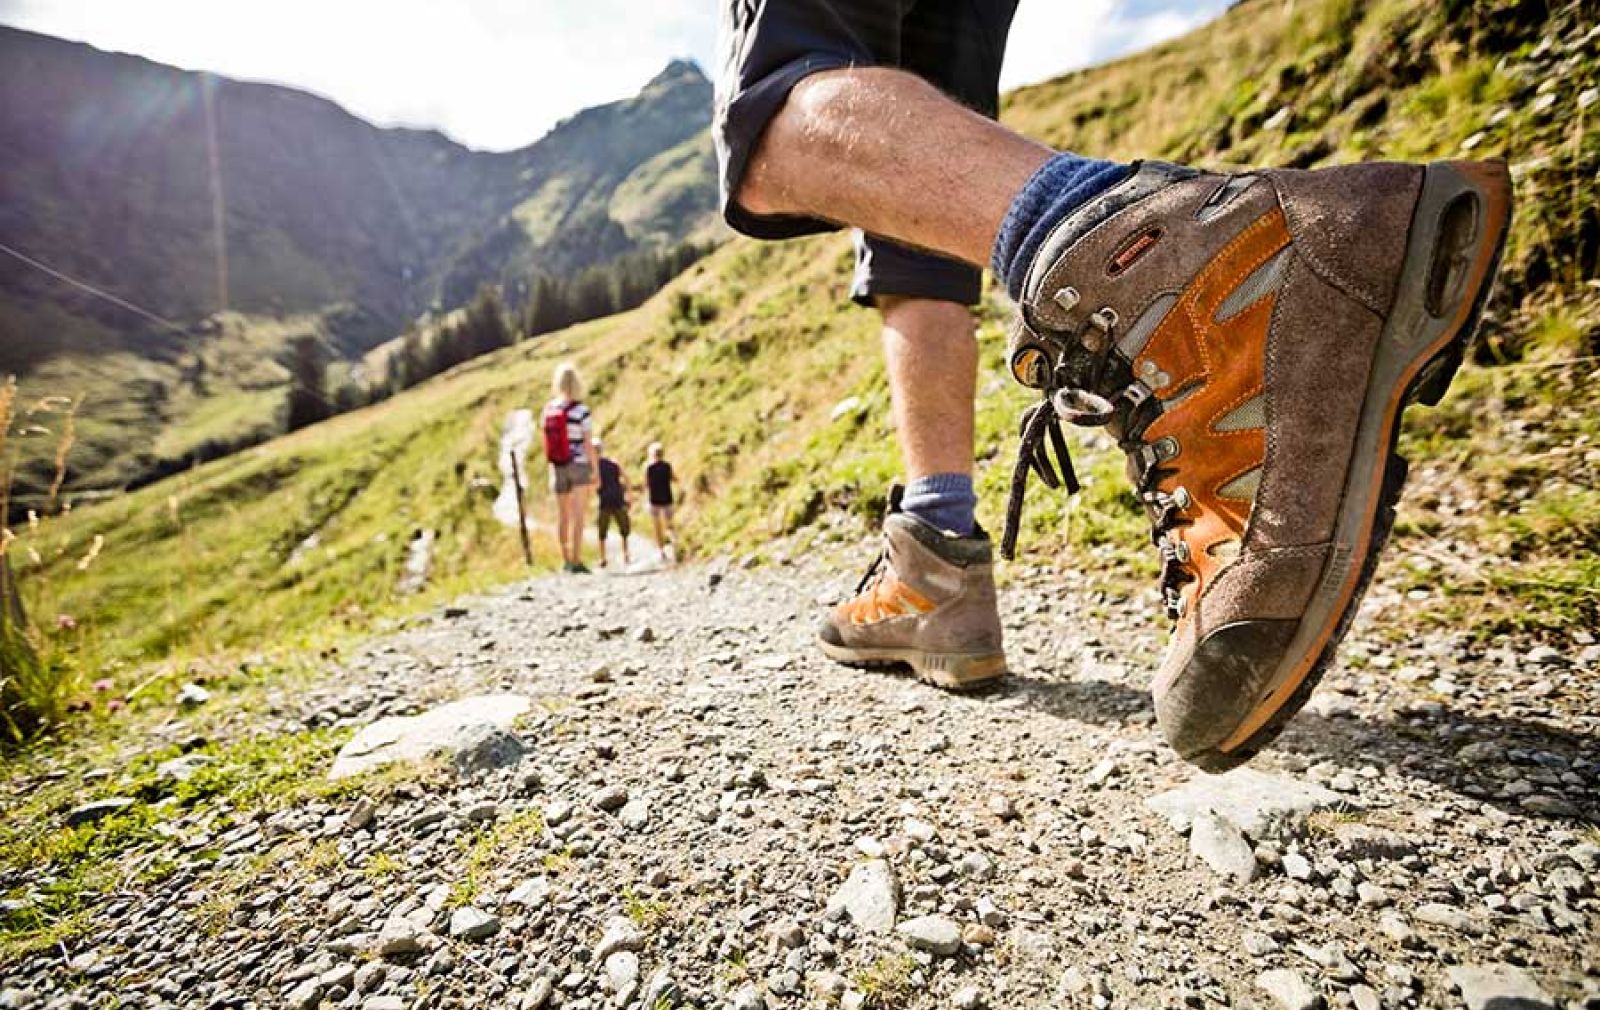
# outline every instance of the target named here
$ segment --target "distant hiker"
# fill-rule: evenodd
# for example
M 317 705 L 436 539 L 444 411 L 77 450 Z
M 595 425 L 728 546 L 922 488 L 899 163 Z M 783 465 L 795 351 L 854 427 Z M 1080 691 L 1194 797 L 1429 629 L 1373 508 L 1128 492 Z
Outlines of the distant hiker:
M 607 566 L 607 539 L 610 527 L 615 525 L 621 537 L 623 566 L 631 565 L 629 550 L 631 526 L 628 489 L 623 479 L 621 467 L 603 453 L 603 441 L 596 439 L 593 444 L 598 458 L 598 515 L 599 565 L 603 568 Z
M 854 226 L 857 257 L 852 299 L 881 313 L 892 413 L 910 486 L 890 496 L 881 551 L 853 595 L 823 618 L 818 646 L 832 658 L 861 667 L 903 662 L 932 684 L 959 689 L 995 680 L 1006 672 L 989 537 L 974 519 L 974 404 L 979 354 L 970 306 L 980 301 L 984 264 L 1018 309 L 1008 358 L 1010 374 L 1039 397 L 1023 414 L 1000 553 L 1012 556 L 1030 478 L 1077 491 L 1062 426 L 1105 426 L 1128 456 L 1128 473 L 1160 551 L 1160 603 L 1174 630 L 1153 687 L 1156 718 L 1182 758 L 1215 772 L 1242 764 L 1273 740 L 1310 695 L 1359 605 L 1407 469 L 1395 446 L 1407 404 L 1439 402 L 1468 348 L 1506 238 L 1513 191 L 1504 162 L 1368 163 L 1300 171 L 1211 172 L 1155 161 L 1117 163 L 1054 150 L 995 122 L 1003 51 L 1017 3 L 962 0 L 725 0 L 713 126 L 724 219 L 743 234 L 770 240 Z
M 582 542 L 588 496 L 594 481 L 592 462 L 597 455 L 593 440 L 590 410 L 581 402 L 583 387 L 575 365 L 563 362 L 555 371 L 552 382 L 553 399 L 545 406 L 542 422 L 545 454 L 550 468 L 550 485 L 557 502 L 558 532 L 565 572 L 585 573 L 589 570 L 582 564 Z
M 656 542 L 663 556 L 668 556 L 669 546 L 676 553 L 673 525 L 674 500 L 672 467 L 664 458 L 663 448 L 660 442 L 654 442 L 648 448 L 648 464 L 646 468 L 646 481 L 650 514 L 653 522 Z

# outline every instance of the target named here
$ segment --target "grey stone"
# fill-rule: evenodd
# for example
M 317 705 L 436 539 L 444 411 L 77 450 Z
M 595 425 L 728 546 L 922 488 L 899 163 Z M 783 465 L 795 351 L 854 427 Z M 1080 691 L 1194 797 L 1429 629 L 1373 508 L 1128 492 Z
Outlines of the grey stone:
M 350 990 L 356 974 L 356 967 L 346 963 L 337 965 L 317 977 L 325 992 L 339 988 Z
M 895 931 L 910 948 L 939 956 L 951 956 L 960 951 L 962 939 L 958 925 L 946 917 L 937 915 L 928 915 L 902 922 Z
M 419 761 L 443 751 L 464 771 L 478 771 L 513 763 L 521 758 L 524 748 L 508 731 L 514 722 L 532 704 L 526 696 L 511 694 L 474 696 L 442 705 L 416 716 L 392 716 L 377 720 L 362 729 L 340 750 L 328 777 L 339 780 L 397 761 Z
M 766 1010 L 767 1005 L 766 1001 L 758 989 L 753 985 L 747 984 L 733 994 L 730 1004 L 731 1010 Z
M 994 862 L 987 854 L 974 851 L 966 854 L 958 861 L 958 868 L 964 876 L 978 881 L 988 880 L 994 876 L 996 868 Z
M 402 996 L 390 994 L 368 996 L 361 1005 L 362 1010 L 406 1010 L 406 1002 Z
M 836 918 L 843 913 L 858 927 L 865 932 L 882 934 L 892 930 L 900 908 L 900 885 L 892 867 L 886 860 L 876 859 L 857 865 L 827 903 L 827 915 Z
M 354 991 L 358 993 L 369 993 L 381 987 L 387 976 L 387 967 L 383 961 L 373 960 L 363 964 L 356 970 L 353 980 Z
M 66 826 L 73 827 L 96 822 L 104 818 L 121 812 L 133 806 L 137 800 L 125 797 L 113 797 L 88 803 L 75 808 L 66 814 L 64 819 Z
M 966 985 L 956 991 L 952 997 L 952 1006 L 957 1010 L 979 1010 L 983 1005 L 982 993 L 976 985 Z
M 1191 852 L 1203 861 L 1215 872 L 1240 883 L 1247 883 L 1255 878 L 1258 866 L 1254 853 L 1239 828 L 1226 818 L 1208 810 L 1199 812 L 1192 820 L 1189 842 Z
M 1364 906 L 1375 908 L 1385 907 L 1392 903 L 1392 898 L 1384 888 L 1368 881 L 1363 881 L 1357 885 L 1356 892 L 1359 902 Z
M 194 708 L 204 704 L 210 700 L 210 692 L 197 684 L 191 682 L 183 684 L 176 697 L 177 703 L 184 708 Z
M 1512 965 L 1499 963 L 1451 966 L 1446 972 L 1451 984 L 1460 992 L 1468 1010 L 1555 1010 L 1555 1005 L 1532 977 L 1523 969 Z
M 642 798 L 636 798 L 628 801 L 617 812 L 618 821 L 625 827 L 631 830 L 641 830 L 649 824 L 650 818 L 650 810 L 648 802 Z
M 553 986 L 548 977 L 540 976 L 535 978 L 523 995 L 520 1006 L 520 1010 L 541 1010 L 548 1003 L 553 991 Z
M 1470 935 L 1476 935 L 1482 932 L 1482 927 L 1466 913 L 1457 908 L 1439 903 L 1426 903 L 1416 908 L 1415 917 L 1418 921 L 1450 929 Z
M 315 1010 L 319 1003 L 322 991 L 322 987 L 316 978 L 309 978 L 300 982 L 286 997 L 286 1005 L 293 1010 Z
M 1314 869 L 1309 860 L 1299 853 L 1289 853 L 1282 857 L 1282 864 L 1285 874 L 1292 879 L 1303 881 L 1310 881 L 1314 875 Z
M 30 990 L 8 986 L 0 990 L 0 1010 L 23 1010 L 36 1002 L 37 996 Z
M 349 812 L 345 815 L 344 827 L 349 830 L 360 830 L 369 826 L 375 820 L 377 808 L 376 803 L 368 797 L 362 796 L 356 800 Z
M 524 882 L 512 890 L 505 898 L 506 903 L 532 908 L 543 907 L 549 900 L 551 889 L 548 879 L 544 877 L 535 877 Z
M 608 920 L 600 940 L 593 953 L 593 960 L 602 963 L 613 953 L 620 951 L 640 952 L 648 941 L 645 933 L 629 918 L 617 916 Z
M 499 917 L 470 906 L 456 908 L 451 915 L 449 926 L 449 933 L 452 938 L 470 940 L 481 940 L 493 935 L 499 931 L 501 924 Z
M 1145 805 L 1167 818 L 1176 831 L 1186 831 L 1200 812 L 1211 811 L 1227 818 L 1248 836 L 1257 840 L 1294 832 L 1310 812 L 1349 802 L 1330 790 L 1311 783 L 1287 778 L 1248 768 L 1239 768 L 1222 775 L 1200 775 L 1181 786 L 1148 798 Z
M 631 1002 L 639 989 L 640 979 L 640 965 L 638 955 L 630 950 L 619 950 L 610 954 L 604 962 L 607 983 L 617 1002 L 624 1005 Z
M 1349 994 L 1356 1010 L 1382 1010 L 1383 1003 L 1377 992 L 1366 984 L 1357 984 L 1350 987 Z
M 607 813 L 618 811 L 628 803 L 629 796 L 628 791 L 625 787 L 618 785 L 609 785 L 595 791 L 590 797 L 590 805 Z
M 385 921 L 376 939 L 375 952 L 382 957 L 404 956 L 421 952 L 423 948 L 421 940 L 424 930 L 409 919 L 398 917 L 392 917 Z
M 1321 997 L 1299 972 L 1288 969 L 1276 969 L 1261 973 L 1256 980 L 1257 986 L 1269 995 L 1282 1010 L 1316 1010 L 1323 1005 Z

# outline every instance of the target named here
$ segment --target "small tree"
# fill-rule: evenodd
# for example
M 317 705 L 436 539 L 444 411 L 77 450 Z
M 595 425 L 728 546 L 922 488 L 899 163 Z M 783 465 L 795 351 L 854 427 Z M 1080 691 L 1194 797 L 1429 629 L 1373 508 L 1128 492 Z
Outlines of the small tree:
M 326 387 L 328 354 L 320 339 L 310 335 L 302 335 L 291 340 L 288 366 L 291 376 L 291 385 L 288 395 L 285 431 L 292 432 L 327 418 L 333 414 Z

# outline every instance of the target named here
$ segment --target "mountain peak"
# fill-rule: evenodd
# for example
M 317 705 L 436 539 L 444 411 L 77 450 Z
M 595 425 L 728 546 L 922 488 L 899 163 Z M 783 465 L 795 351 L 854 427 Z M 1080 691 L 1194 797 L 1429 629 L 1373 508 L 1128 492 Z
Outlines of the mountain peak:
M 680 83 L 709 83 L 708 79 L 697 63 L 688 58 L 675 58 L 668 62 L 664 69 L 646 84 L 645 89 Z

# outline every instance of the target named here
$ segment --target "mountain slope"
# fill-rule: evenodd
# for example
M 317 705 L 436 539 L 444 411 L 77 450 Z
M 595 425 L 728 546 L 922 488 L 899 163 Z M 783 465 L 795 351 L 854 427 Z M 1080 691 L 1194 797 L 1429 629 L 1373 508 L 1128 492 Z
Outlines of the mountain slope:
M 84 396 L 84 446 L 68 486 L 101 488 L 127 481 L 171 449 L 177 460 L 204 441 L 235 442 L 272 428 L 285 377 L 273 360 L 296 333 L 319 335 L 339 357 L 353 358 L 400 333 L 421 311 L 461 306 L 483 282 L 502 286 L 514 301 L 534 270 L 561 276 L 630 251 L 703 235 L 711 224 L 716 182 L 708 164 L 680 153 L 706 141 L 711 85 L 694 65 L 675 61 L 632 98 L 579 112 L 529 147 L 506 153 L 472 152 L 436 132 L 375 128 L 324 99 L 279 86 L 217 78 L 0 26 L 0 243 L 170 322 L 170 326 L 88 293 L 10 254 L 0 254 L 0 374 L 21 374 L 29 394 Z M 253 377 L 237 384 L 211 365 L 248 356 Z M 249 411 L 215 401 L 222 397 L 250 400 Z
M 68 647 L 91 662 L 148 660 L 290 644 L 368 627 L 374 618 L 519 571 L 516 537 L 490 520 L 481 482 L 492 481 L 499 428 L 508 411 L 535 402 L 555 363 L 571 356 L 585 369 L 610 451 L 635 467 L 647 442 L 660 438 L 690 489 L 683 513 L 691 549 L 780 559 L 793 551 L 854 547 L 868 531 L 897 467 L 873 316 L 845 303 L 849 244 L 839 235 L 783 244 L 733 243 L 696 266 L 645 307 L 484 358 L 392 400 L 77 514 L 39 535 L 44 570 L 23 575 L 50 587 L 44 612 L 73 614 L 79 629 Z M 1600 169 L 1600 133 L 1583 127 L 1585 95 L 1600 85 L 1596 19 L 1585 5 L 1496 0 L 1462 12 L 1422 1 L 1244 0 L 1214 24 L 1153 51 L 1008 96 L 1005 117 L 1039 137 L 1113 156 L 1167 155 L 1214 163 L 1473 153 L 1509 156 L 1520 188 L 1517 230 L 1479 357 L 1438 412 L 1417 415 L 1402 445 L 1418 462 L 1396 537 L 1404 548 L 1380 575 L 1426 601 L 1426 613 L 1395 615 L 1396 634 L 1410 621 L 1444 623 L 1472 634 L 1566 635 L 1599 621 L 1600 421 L 1591 405 L 1600 303 L 1596 288 L 1594 202 L 1575 198 Z M 1091 572 L 1108 606 L 1143 606 L 1150 596 L 1143 527 L 1116 455 L 1090 435 L 1073 435 L 1088 485 L 1076 500 L 1035 491 L 1024 541 L 1033 559 Z M 981 311 L 980 485 L 986 524 L 994 528 L 1013 456 L 1016 416 L 1028 399 L 1002 376 L 1004 306 L 992 299 Z M 413 601 L 395 590 L 408 539 L 420 528 L 438 531 L 432 594 Z M 106 547 L 86 573 L 75 565 L 98 533 Z M 531 507 L 546 515 L 550 504 L 535 473 Z

